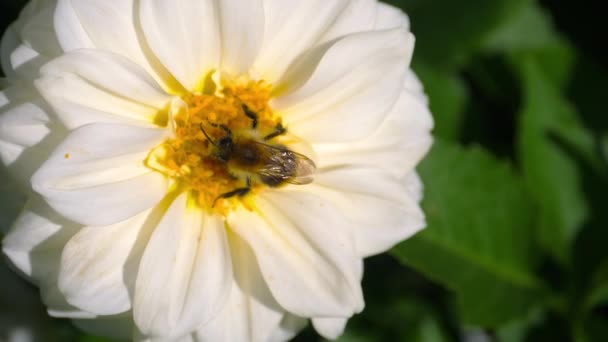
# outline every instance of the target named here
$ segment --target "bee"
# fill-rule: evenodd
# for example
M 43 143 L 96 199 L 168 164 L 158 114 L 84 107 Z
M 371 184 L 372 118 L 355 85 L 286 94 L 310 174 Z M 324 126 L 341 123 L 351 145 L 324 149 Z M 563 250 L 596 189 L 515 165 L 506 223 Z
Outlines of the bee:
M 216 159 L 226 164 L 228 170 L 234 177 L 245 180 L 246 186 L 219 195 L 214 201 L 213 206 L 220 199 L 225 199 L 237 196 L 242 197 L 249 193 L 255 184 L 264 184 L 270 187 L 277 187 L 287 183 L 299 185 L 307 184 L 313 181 L 313 175 L 316 169 L 315 163 L 305 155 L 292 151 L 285 146 L 268 141 L 285 133 L 286 129 L 280 124 L 276 126 L 275 131 L 260 139 L 252 136 L 235 137 L 232 132 L 226 125 L 217 126 L 224 131 L 225 135 L 217 140 L 212 139 L 205 130 L 201 122 L 200 129 L 208 140 L 216 149 Z M 246 116 L 252 119 L 252 129 L 257 129 L 257 115 L 244 104 L 243 109 Z

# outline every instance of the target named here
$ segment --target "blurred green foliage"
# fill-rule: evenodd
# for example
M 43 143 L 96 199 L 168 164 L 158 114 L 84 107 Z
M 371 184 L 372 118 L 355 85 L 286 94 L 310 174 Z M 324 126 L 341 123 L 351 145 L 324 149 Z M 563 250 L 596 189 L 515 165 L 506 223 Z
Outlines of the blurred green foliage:
M 423 204 L 429 228 L 394 248 L 389 254 L 368 259 L 363 284 L 368 308 L 350 321 L 340 342 L 405 341 L 510 341 L 608 341 L 608 212 L 605 197 L 608 191 L 608 116 L 603 106 L 608 90 L 607 59 L 600 47 L 605 45 L 605 32 L 596 27 L 605 21 L 601 12 L 594 13 L 587 3 L 523 0 L 397 0 L 389 2 L 408 12 L 417 43 L 413 67 L 425 85 L 435 120 L 436 144 L 419 169 L 426 188 Z M 55 319 L 49 324 L 58 328 L 66 340 L 97 342 L 108 340 L 81 334 Z M 2 1 L 0 17 L 4 28 L 15 16 L 23 1 Z M 316 341 L 320 339 L 310 328 L 297 337 L 296 341 Z M 11 217 L 2 211 L 2 224 Z M 583 27 L 577 29 L 575 15 Z

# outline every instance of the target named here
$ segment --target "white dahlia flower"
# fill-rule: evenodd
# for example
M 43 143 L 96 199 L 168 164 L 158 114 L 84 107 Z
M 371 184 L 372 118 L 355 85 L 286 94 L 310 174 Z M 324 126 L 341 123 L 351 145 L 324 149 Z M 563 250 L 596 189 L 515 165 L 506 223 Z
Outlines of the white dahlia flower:
M 17 268 L 41 289 L 43 300 L 51 316 L 72 318 L 78 326 L 98 334 L 152 341 L 282 341 L 292 338 L 310 319 L 315 329 L 328 339 L 340 336 L 348 319 L 365 307 L 360 284 L 364 257 L 382 252 L 426 226 L 419 204 L 422 188 L 414 169 L 431 144 L 432 121 L 420 83 L 409 68 L 414 43 L 407 17 L 397 9 L 373 0 L 43 0 L 30 2 L 2 39 L 2 65 L 7 77 L 0 98 L 0 154 L 4 163 L 29 194 L 29 202 L 4 239 L 3 251 Z

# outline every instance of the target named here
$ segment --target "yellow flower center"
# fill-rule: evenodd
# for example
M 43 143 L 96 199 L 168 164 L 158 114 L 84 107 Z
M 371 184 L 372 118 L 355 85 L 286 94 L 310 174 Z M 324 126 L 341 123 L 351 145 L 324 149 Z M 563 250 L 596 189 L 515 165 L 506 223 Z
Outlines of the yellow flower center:
M 248 81 L 225 85 L 222 89 L 211 94 L 189 94 L 183 97 L 187 110 L 182 110 L 173 117 L 175 135 L 153 150 L 145 161 L 148 166 L 167 175 L 176 181 L 175 186 L 189 191 L 191 200 L 197 207 L 224 214 L 240 200 L 245 199 L 247 195 L 257 192 L 263 185 L 258 182 L 253 183 L 243 170 L 233 166 L 228 154 L 235 149 L 239 141 L 248 140 L 252 141 L 270 137 L 269 142 L 281 133 L 281 120 L 273 112 L 269 106 L 271 87 L 263 82 Z

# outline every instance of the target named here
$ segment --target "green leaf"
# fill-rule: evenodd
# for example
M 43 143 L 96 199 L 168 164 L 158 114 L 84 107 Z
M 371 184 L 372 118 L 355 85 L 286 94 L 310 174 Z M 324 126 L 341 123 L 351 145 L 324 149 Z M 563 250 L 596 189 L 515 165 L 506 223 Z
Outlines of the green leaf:
M 446 336 L 442 330 L 440 325 L 436 320 L 431 318 L 427 318 L 420 323 L 419 330 L 419 334 L 414 341 L 423 342 L 437 342 L 450 341 Z
M 495 336 L 497 337 L 497 341 L 504 342 L 515 342 L 528 341 L 528 334 L 537 326 L 541 325 L 547 314 L 542 310 L 533 310 L 529 315 L 520 317 L 513 321 L 501 326 L 495 332 Z
M 607 336 L 608 331 L 607 327 L 608 319 L 603 315 L 595 313 L 596 309 L 603 307 L 608 307 L 608 261 L 603 261 L 596 270 L 591 280 L 589 291 L 585 295 L 581 303 L 576 303 L 580 305 L 577 309 L 573 324 L 577 341 L 583 342 L 590 341 L 594 341 L 599 340 L 594 336 Z
M 585 312 L 591 311 L 594 307 L 602 305 L 608 305 L 608 261 L 604 261 L 597 269 L 592 280 L 591 290 L 587 297 L 583 306 Z
M 563 146 L 570 145 L 593 159 L 594 149 L 594 141 L 578 120 L 576 111 L 561 95 L 558 88 L 546 75 L 534 58 L 520 59 L 518 65 L 523 79 L 525 95 L 525 103 L 521 117 L 518 141 L 519 154 L 526 181 L 529 188 L 539 205 L 539 240 L 544 248 L 563 264 L 569 264 L 571 243 L 581 228 L 587 217 L 588 211 L 582 187 L 581 173 L 575 160 Z
M 494 52 L 511 52 L 521 50 L 539 49 L 556 43 L 558 39 L 553 31 L 551 19 L 547 13 L 535 2 L 529 2 L 524 6 L 520 6 L 516 12 L 495 31 L 489 35 L 484 43 L 484 49 Z
M 600 147 L 601 151 L 601 153 L 605 163 L 608 164 L 608 134 L 606 134 L 601 137 Z
M 404 263 L 413 267 L 456 292 L 460 309 L 466 322 L 480 326 L 493 327 L 528 312 L 540 298 L 542 287 L 532 271 L 534 258 L 531 251 L 535 250 L 532 242 L 531 207 L 522 183 L 507 163 L 499 161 L 480 148 L 463 149 L 448 143 L 437 141 L 430 154 L 419 169 L 425 185 L 425 196 L 423 207 L 427 215 L 428 228 L 394 248 L 391 253 Z
M 423 83 L 427 94 L 429 98 L 429 105 L 435 121 L 435 126 L 433 131 L 434 135 L 449 140 L 457 140 L 459 137 L 464 117 L 464 111 L 468 96 L 468 92 L 464 83 L 457 75 L 439 71 L 428 66 L 422 63 L 416 63 L 413 68 Z
M 565 85 L 569 78 L 575 59 L 574 49 L 554 29 L 550 16 L 535 2 L 530 2 L 521 7 L 502 26 L 487 37 L 483 49 L 490 53 L 507 53 L 516 59 L 523 59 L 533 56 L 539 60 L 546 75 L 551 78 L 554 84 Z
M 337 341 L 344 342 L 407 341 L 423 341 L 425 336 L 449 336 L 451 332 L 457 330 L 453 318 L 453 311 L 451 307 L 452 299 L 449 293 L 426 278 L 411 268 L 404 267 L 391 256 L 387 255 L 378 255 L 365 260 L 365 272 L 362 283 L 366 304 L 365 310 L 350 319 L 346 328 L 346 334 Z
M 416 56 L 427 63 L 448 68 L 456 68 L 464 64 L 484 43 L 488 36 L 503 25 L 522 6 L 530 0 L 495 0 L 491 1 L 483 0 L 454 1 L 450 0 L 394 0 L 388 2 L 403 8 L 410 17 L 412 29 L 417 38 Z
M 387 341 L 402 341 L 435 342 L 447 341 L 446 332 L 437 315 L 429 305 L 418 299 L 405 296 L 401 298 L 393 298 L 388 302 L 383 304 L 383 308 L 378 308 L 376 303 L 372 302 L 368 304 L 375 306 L 370 312 L 365 311 L 349 321 L 344 335 L 338 338 L 337 342 L 364 342 Z

